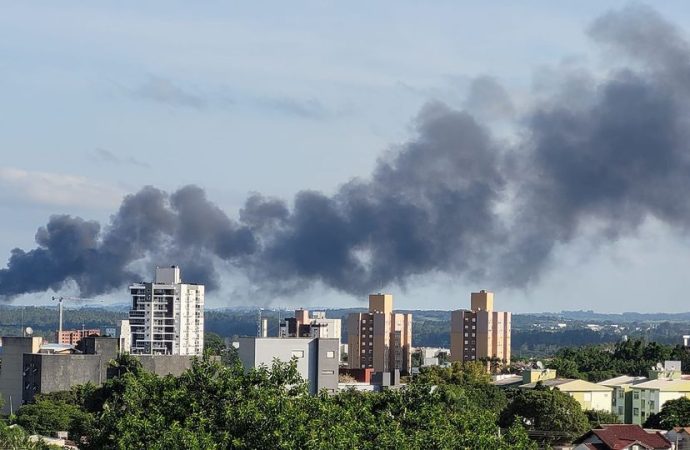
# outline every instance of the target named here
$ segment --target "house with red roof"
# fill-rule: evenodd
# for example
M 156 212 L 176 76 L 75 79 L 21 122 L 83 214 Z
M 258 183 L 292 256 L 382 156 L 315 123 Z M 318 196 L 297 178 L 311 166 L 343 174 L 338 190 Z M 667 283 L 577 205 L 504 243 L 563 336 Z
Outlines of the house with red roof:
M 612 424 L 608 425 L 603 425 L 599 428 L 593 429 L 575 442 L 577 444 L 573 450 L 660 450 L 672 449 L 672 443 L 658 431 L 647 431 L 638 425 L 622 424 Z

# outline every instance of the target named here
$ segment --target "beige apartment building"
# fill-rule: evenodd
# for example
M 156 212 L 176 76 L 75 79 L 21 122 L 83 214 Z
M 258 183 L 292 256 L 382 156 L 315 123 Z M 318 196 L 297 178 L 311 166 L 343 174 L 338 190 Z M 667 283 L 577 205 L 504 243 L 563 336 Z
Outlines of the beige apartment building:
M 494 293 L 482 290 L 471 294 L 471 310 L 454 310 L 451 315 L 451 361 L 468 361 L 498 359 L 501 363 L 506 365 L 510 364 L 511 346 L 511 312 L 494 311 Z
M 348 363 L 350 368 L 371 368 L 376 372 L 388 372 L 398 369 L 402 373 L 409 373 L 411 369 L 411 338 L 412 314 L 393 313 L 393 296 L 389 294 L 370 294 L 369 299 L 369 311 L 365 313 L 353 313 L 348 316 Z

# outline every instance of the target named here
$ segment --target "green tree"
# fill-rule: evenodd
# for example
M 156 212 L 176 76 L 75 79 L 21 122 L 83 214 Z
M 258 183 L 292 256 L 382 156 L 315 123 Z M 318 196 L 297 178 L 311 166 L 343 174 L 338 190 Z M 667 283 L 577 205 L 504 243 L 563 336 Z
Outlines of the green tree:
M 603 424 L 615 424 L 620 423 L 619 416 L 615 414 L 610 411 L 600 410 L 586 410 L 585 413 L 589 422 L 590 428 L 595 428 L 599 427 Z
M 87 440 L 87 448 L 149 448 L 154 449 L 209 448 L 346 449 L 411 448 L 535 449 L 520 422 L 501 435 L 497 426 L 498 413 L 480 400 L 475 385 L 479 376 L 470 371 L 455 376 L 465 384 L 447 383 L 435 386 L 425 383 L 414 383 L 401 390 L 389 390 L 379 393 L 348 391 L 335 395 L 322 394 L 312 397 L 297 372 L 295 362 L 287 364 L 275 361 L 271 368 L 262 367 L 245 373 L 240 365 L 227 366 L 202 358 L 180 377 L 161 377 L 142 371 L 126 371 L 108 382 L 93 395 L 97 400 L 97 423 Z
M 78 406 L 61 401 L 44 400 L 40 400 L 34 403 L 24 405 L 17 411 L 15 422 L 30 433 L 48 436 L 52 435 L 58 431 L 65 431 L 69 432 L 70 436 L 78 438 L 92 426 L 93 418 L 89 413 L 83 410 Z
M 674 427 L 680 426 L 683 427 L 690 426 L 690 399 L 683 397 L 681 398 L 667 401 L 662 407 L 660 412 L 649 416 L 643 426 L 650 428 L 663 429 L 668 430 Z
M 223 338 L 217 334 L 212 332 L 204 332 L 204 354 L 215 356 L 221 356 L 226 349 L 226 346 Z
M 4 450 L 56 450 L 56 448 L 48 445 L 44 441 L 34 442 L 29 439 L 29 434 L 24 429 L 17 425 L 8 426 L 5 422 L 0 421 L 0 448 Z
M 522 424 L 526 429 L 543 433 L 545 442 L 554 442 L 560 440 L 571 440 L 581 435 L 590 428 L 587 417 L 576 400 L 557 389 L 547 389 L 539 381 L 534 389 L 515 389 L 510 392 L 508 405 L 501 414 L 500 422 L 503 427 L 507 427 L 517 422 Z

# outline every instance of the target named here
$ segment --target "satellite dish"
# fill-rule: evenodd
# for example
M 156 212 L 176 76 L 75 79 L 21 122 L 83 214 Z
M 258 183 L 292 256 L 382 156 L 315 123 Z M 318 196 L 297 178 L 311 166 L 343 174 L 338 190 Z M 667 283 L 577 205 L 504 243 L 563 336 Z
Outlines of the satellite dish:
M 25 330 L 26 335 L 30 336 L 32 335 L 34 330 L 33 331 L 32 327 L 26 327 Z
M 542 362 L 541 361 L 537 361 L 536 364 L 537 368 L 541 370 L 545 369 L 544 368 L 544 366 Z

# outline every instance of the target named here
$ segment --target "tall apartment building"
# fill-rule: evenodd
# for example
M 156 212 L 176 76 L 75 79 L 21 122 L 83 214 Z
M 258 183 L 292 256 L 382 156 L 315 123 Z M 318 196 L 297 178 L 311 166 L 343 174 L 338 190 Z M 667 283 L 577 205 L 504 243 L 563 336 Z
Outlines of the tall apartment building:
M 279 337 L 285 338 L 291 337 L 331 338 L 341 340 L 341 319 L 334 319 L 326 318 L 325 312 L 319 311 L 313 312 L 311 317 L 309 317 L 309 310 L 297 309 L 293 318 L 287 318 L 280 324 Z
M 132 308 L 129 313 L 129 323 L 131 331 L 131 344 L 130 353 L 135 354 L 202 355 L 204 339 L 204 286 L 199 284 L 190 284 L 182 283 L 179 266 L 156 268 L 156 276 L 153 282 L 132 284 L 129 288 L 132 299 Z
M 369 311 L 365 313 L 353 313 L 348 316 L 348 366 L 354 369 L 371 368 L 376 372 L 391 372 L 397 369 L 403 373 L 409 373 L 411 369 L 411 358 L 412 314 L 393 313 L 393 295 L 380 293 L 369 295 Z
M 451 315 L 451 361 L 464 361 L 487 360 L 496 358 L 506 365 L 510 364 L 511 346 L 511 312 L 494 311 L 493 307 L 494 301 L 494 296 L 492 292 L 482 290 L 471 294 L 471 310 L 454 310 Z

